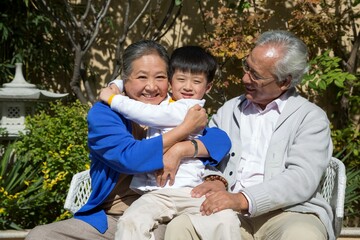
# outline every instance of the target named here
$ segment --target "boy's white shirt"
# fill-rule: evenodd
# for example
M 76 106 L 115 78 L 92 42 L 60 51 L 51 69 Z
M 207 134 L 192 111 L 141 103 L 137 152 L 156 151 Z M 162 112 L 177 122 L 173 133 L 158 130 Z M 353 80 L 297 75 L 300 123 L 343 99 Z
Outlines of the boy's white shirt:
M 121 95 L 117 95 L 113 97 L 111 104 L 111 108 L 116 111 L 122 114 L 126 118 L 135 122 L 141 125 L 163 130 L 165 132 L 170 130 L 182 123 L 188 110 L 193 106 L 197 104 L 203 107 L 205 103 L 204 99 L 200 100 L 194 99 L 182 99 L 169 103 L 170 99 L 169 96 L 163 101 L 158 105 L 148 104 L 128 98 L 129 97 Z
M 147 138 L 150 138 L 166 132 L 172 129 L 182 123 L 189 109 L 198 103 L 202 108 L 205 103 L 204 99 L 200 100 L 196 99 L 181 99 L 173 102 L 169 96 L 158 105 L 148 104 L 128 98 L 130 97 L 121 95 L 117 95 L 113 97 L 111 104 L 111 108 L 121 114 L 126 118 L 135 122 L 141 125 L 148 126 Z M 170 186 L 166 184 L 165 188 L 195 187 L 202 182 L 202 177 L 204 173 L 204 164 L 198 159 L 186 158 L 181 161 L 178 171 L 177 171 L 174 184 Z M 135 174 L 129 188 L 141 193 L 162 188 L 157 186 L 154 173 L 149 173 L 147 174 Z M 110 83 L 115 83 L 122 92 L 123 86 L 122 80 L 116 80 Z M 199 136 L 203 133 L 201 131 L 197 134 L 192 134 L 189 138 L 189 140 Z

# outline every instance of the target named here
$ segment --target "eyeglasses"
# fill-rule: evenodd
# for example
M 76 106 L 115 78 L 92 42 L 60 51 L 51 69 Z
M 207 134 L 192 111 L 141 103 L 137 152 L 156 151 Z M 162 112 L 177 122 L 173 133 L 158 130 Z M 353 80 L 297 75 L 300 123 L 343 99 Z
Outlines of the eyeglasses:
M 247 60 L 247 57 L 246 57 L 242 59 L 242 67 L 244 72 L 249 75 L 249 76 L 252 81 L 256 81 L 265 80 L 273 79 L 273 77 L 269 77 L 265 78 L 257 75 L 257 74 L 248 64 L 246 60 Z

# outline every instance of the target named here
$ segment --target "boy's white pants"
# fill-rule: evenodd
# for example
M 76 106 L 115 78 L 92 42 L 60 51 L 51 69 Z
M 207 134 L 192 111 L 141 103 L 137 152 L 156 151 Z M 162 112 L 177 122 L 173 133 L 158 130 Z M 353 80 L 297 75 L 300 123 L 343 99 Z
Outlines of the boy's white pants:
M 197 232 L 201 239 L 210 240 L 237 240 L 241 239 L 240 230 L 240 221 L 235 211 L 229 209 L 207 216 L 201 216 L 200 207 L 205 198 L 192 198 L 190 194 L 192 188 L 183 188 L 171 189 L 161 189 L 147 193 L 142 196 L 131 205 L 119 219 L 115 236 L 115 240 L 134 239 L 138 240 L 145 239 L 154 239 L 152 232 L 157 227 L 159 223 L 166 223 L 175 217 L 182 214 L 187 214 L 190 218 Z

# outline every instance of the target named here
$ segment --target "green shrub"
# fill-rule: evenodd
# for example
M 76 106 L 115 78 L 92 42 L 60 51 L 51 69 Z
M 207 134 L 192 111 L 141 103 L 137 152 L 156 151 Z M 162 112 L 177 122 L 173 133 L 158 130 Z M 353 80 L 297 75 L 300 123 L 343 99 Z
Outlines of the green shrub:
M 360 86 L 357 76 L 344 71 L 340 67 L 341 58 L 329 56 L 330 51 L 325 51 L 310 61 L 310 73 L 304 77 L 303 84 L 304 93 L 312 100 L 322 98 L 329 102 L 335 110 L 329 117 L 332 123 L 331 128 L 331 135 L 334 147 L 333 155 L 345 163 L 347 174 L 347 184 L 345 198 L 345 225 L 351 227 L 358 225 L 356 218 L 360 212 L 360 179 L 358 175 L 360 172 L 360 156 L 359 151 L 360 147 L 359 124 L 356 120 L 358 115 L 360 114 L 359 109 L 360 97 L 358 93 Z
M 86 118 L 88 106 L 82 105 L 78 101 L 67 106 L 60 101 L 50 104 L 48 109 L 26 119 L 26 134 L 22 134 L 16 142 L 8 147 L 1 161 L 0 198 L 1 203 L 0 212 L 0 229 L 19 228 L 32 228 L 37 225 L 47 223 L 67 217 L 71 214 L 64 210 L 63 206 L 71 179 L 74 173 L 89 168 L 89 163 L 87 145 L 87 127 Z

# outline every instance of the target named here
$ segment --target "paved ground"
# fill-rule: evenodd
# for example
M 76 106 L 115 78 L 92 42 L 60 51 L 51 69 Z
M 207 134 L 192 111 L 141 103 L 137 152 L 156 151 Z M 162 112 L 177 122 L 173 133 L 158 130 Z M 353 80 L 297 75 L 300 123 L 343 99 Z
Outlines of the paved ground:
M 24 240 L 25 237 L 27 233 L 26 232 L 26 231 L 4 230 L 6 231 L 0 231 L 0 240 Z M 343 229 L 346 234 L 351 235 L 348 237 L 342 236 L 336 240 L 360 240 L 360 228 L 351 228 L 349 229 Z

